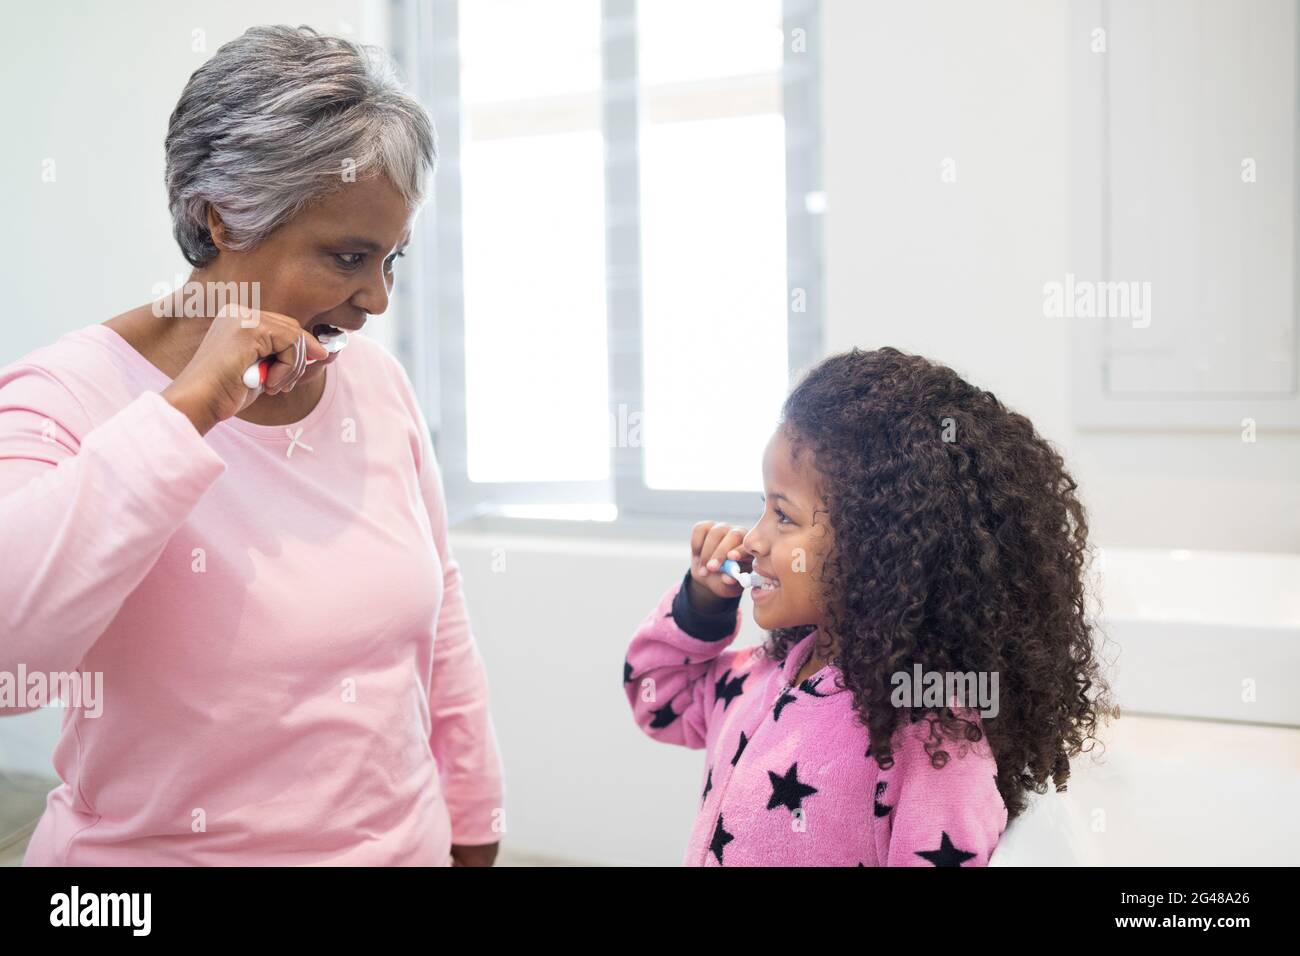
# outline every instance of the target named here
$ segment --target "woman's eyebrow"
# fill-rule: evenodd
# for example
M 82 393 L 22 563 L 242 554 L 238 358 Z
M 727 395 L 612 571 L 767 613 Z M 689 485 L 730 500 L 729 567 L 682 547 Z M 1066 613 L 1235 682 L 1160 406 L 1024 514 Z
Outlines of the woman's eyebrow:
M 345 235 L 341 240 L 330 244 L 336 246 L 347 246 L 353 248 L 363 248 L 368 252 L 377 252 L 382 250 L 383 245 L 371 239 L 366 239 L 357 235 Z M 411 238 L 397 246 L 399 252 L 411 244 Z
M 357 247 L 372 252 L 380 251 L 383 248 L 381 244 L 372 240 L 361 237 L 352 236 L 348 236 L 340 239 L 332 244 L 338 246 Z

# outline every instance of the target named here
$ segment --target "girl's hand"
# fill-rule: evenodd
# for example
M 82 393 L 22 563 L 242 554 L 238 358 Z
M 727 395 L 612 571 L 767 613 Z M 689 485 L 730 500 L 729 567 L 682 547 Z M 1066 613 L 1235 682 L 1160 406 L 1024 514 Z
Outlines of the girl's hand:
M 268 395 L 292 389 L 306 369 L 306 359 L 324 360 L 329 354 L 316 338 L 291 317 L 263 310 L 254 310 L 232 304 L 223 308 L 212 321 L 204 338 L 187 365 L 162 395 L 189 417 L 202 435 L 220 421 L 233 416 L 257 398 L 260 392 L 244 385 L 243 376 L 247 368 L 260 359 L 272 356 L 276 359 L 269 367 L 264 389 Z
M 720 569 L 723 561 L 730 559 L 740 562 L 743 569 L 748 570 L 751 563 L 751 555 L 741 546 L 748 529 L 721 523 L 702 521 L 693 526 L 691 540 L 691 555 L 690 598 L 692 605 L 703 614 L 718 610 L 729 600 L 738 597 L 743 591 L 741 585 Z

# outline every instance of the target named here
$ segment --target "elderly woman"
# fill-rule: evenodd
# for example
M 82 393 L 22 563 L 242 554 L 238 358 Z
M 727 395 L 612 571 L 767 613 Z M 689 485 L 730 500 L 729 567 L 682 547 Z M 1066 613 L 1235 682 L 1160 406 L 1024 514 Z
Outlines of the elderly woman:
M 491 865 L 503 827 L 502 776 L 481 662 L 466 614 L 458 567 L 451 554 L 440 474 L 419 404 L 401 365 L 372 340 L 355 335 L 341 351 L 328 352 L 316 336 L 358 330 L 388 305 L 395 267 L 429 187 L 436 150 L 431 118 L 397 83 L 383 53 L 301 27 L 256 27 L 224 46 L 191 77 L 170 120 L 166 141 L 166 181 L 176 240 L 195 271 L 179 293 L 67 334 L 0 371 L 0 673 L 103 676 L 102 713 L 83 706 L 67 709 L 53 762 L 63 783 L 51 792 L 24 859 L 28 865 L 244 864 Z M 215 308 L 197 290 L 255 289 L 257 306 Z M 265 386 L 249 389 L 244 375 L 264 359 Z M 35 709 L 30 698 L 0 713 Z

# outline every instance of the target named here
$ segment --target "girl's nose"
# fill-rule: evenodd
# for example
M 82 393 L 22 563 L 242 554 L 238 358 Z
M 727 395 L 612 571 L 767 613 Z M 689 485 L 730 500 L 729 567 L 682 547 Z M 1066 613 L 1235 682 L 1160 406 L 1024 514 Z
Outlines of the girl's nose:
M 756 555 L 762 555 L 767 553 L 767 549 L 764 541 L 756 526 L 749 531 L 742 540 L 742 547 Z

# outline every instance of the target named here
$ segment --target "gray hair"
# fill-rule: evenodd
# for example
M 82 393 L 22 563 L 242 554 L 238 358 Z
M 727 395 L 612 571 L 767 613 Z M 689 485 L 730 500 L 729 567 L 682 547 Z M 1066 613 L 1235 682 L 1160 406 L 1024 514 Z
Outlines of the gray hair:
M 337 189 L 352 178 L 362 180 L 384 172 L 413 209 L 424 201 L 436 162 L 436 132 L 427 110 L 401 87 L 392 62 L 381 48 L 319 34 L 309 26 L 256 26 L 224 45 L 191 76 L 170 118 L 165 143 L 166 163 L 165 180 L 175 236 L 189 264 L 202 268 L 219 254 L 206 223 L 209 204 L 221 217 L 230 249 L 248 250 L 313 201 Z

